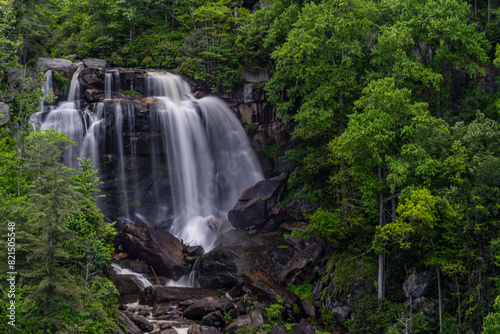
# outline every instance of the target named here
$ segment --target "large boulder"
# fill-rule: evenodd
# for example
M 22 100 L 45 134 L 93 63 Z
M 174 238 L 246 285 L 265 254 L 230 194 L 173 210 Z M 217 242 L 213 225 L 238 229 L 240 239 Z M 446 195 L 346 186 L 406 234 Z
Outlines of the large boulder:
M 281 271 L 283 266 L 293 257 L 293 250 L 287 247 L 284 239 L 281 235 L 274 233 L 259 234 L 252 236 L 240 230 L 236 230 L 223 234 L 216 242 L 216 248 L 201 257 L 195 275 L 202 288 L 232 288 L 235 284 L 243 282 L 243 273 L 247 270 L 253 267 L 257 267 L 270 273 L 276 275 Z
M 305 280 L 308 275 L 312 273 L 317 262 L 321 259 L 321 255 L 324 254 L 324 250 L 318 243 L 313 243 L 301 251 L 294 256 L 286 265 L 281 271 L 278 276 L 278 280 L 283 284 L 295 283 L 297 279 Z
M 207 315 L 211 313 L 215 310 L 224 311 L 228 311 L 237 307 L 232 303 L 226 300 L 222 300 L 218 298 L 211 297 L 207 297 L 196 301 L 184 311 L 184 317 L 191 319 L 195 319 L 200 320 Z
M 416 274 L 414 271 L 405 281 L 403 284 L 404 295 L 408 298 L 412 297 L 417 298 L 424 296 L 426 292 L 428 286 L 430 282 L 430 275 L 427 273 Z
M 120 267 L 115 263 L 113 263 L 109 274 L 109 278 L 113 283 L 117 289 L 121 296 L 126 295 L 137 295 L 146 287 L 151 284 L 146 278 L 136 274 L 128 268 L 128 270 Z
M 300 323 L 292 327 L 292 334 L 314 334 L 323 332 L 324 331 L 320 328 L 314 325 L 303 319 L 301 319 Z
M 95 68 L 104 68 L 109 67 L 109 65 L 107 61 L 103 59 L 93 58 L 86 58 L 88 59 L 83 59 L 83 61 L 86 67 Z
M 4 102 L 0 102 L 0 125 L 6 124 L 6 123 L 10 121 L 10 107 L 5 103 Z
M 126 225 L 122 232 L 116 236 L 115 241 L 116 245 L 132 256 L 142 260 L 153 267 L 157 275 L 160 275 L 177 280 L 188 273 L 188 267 L 183 252 L 184 246 L 175 236 L 164 230 L 158 230 L 151 228 L 142 228 L 131 225 Z
M 268 213 L 279 201 L 283 192 L 286 179 L 286 173 L 269 180 L 262 180 L 251 187 L 244 190 L 234 208 L 228 212 L 228 216 L 229 220 L 234 227 L 238 229 L 247 229 L 261 225 L 265 223 L 269 220 Z
M 39 58 L 37 62 L 37 66 L 41 71 L 45 71 L 49 69 L 67 67 L 73 66 L 73 62 L 69 60 L 60 58 Z
M 124 326 L 129 334 L 139 334 L 144 332 L 124 313 L 120 311 L 119 312 L 117 319 L 119 324 Z
M 186 288 L 162 286 L 150 286 L 142 291 L 139 296 L 139 303 L 142 305 L 148 305 L 152 306 L 158 304 L 173 304 L 180 303 L 185 301 L 194 300 L 207 297 L 212 297 L 216 298 L 220 295 L 217 292 L 195 288 Z
M 289 310 L 293 310 L 293 305 L 296 304 L 299 309 L 302 307 L 300 297 L 279 284 L 274 278 L 265 271 L 256 268 L 252 268 L 245 272 L 244 276 L 245 285 L 260 302 L 271 304 L 280 304 Z

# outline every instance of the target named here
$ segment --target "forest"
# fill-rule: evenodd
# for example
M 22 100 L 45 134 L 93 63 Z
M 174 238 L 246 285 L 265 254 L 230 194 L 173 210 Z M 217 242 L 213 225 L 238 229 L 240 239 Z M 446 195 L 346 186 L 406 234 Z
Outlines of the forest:
M 276 110 L 275 123 L 286 128 L 289 140 L 267 146 L 266 155 L 292 165 L 280 203 L 283 208 L 299 203 L 307 208 L 297 220 L 306 223 L 307 228 L 276 232 L 304 243 L 317 242 L 327 252 L 324 260 L 316 264 L 315 274 L 289 285 L 288 289 L 310 301 L 315 287 L 323 287 L 318 296 L 317 319 L 308 319 L 327 333 L 500 333 L 500 90 L 500 1 L 486 0 L 87 0 L 0 0 L 0 101 L 9 106 L 9 114 L 0 111 L 0 287 L 0 317 L 5 333 L 117 333 L 118 291 L 108 277 L 110 258 L 115 251 L 115 227 L 101 213 L 98 170 L 91 160 L 81 157 L 79 169 L 64 165 L 60 154 L 75 142 L 67 135 L 54 130 L 38 131 L 29 118 L 56 97 L 42 92 L 46 76 L 36 66 L 40 57 L 64 58 L 75 62 L 87 58 L 105 59 L 113 68 L 168 69 L 210 88 L 209 93 L 219 97 L 234 93 L 245 81 L 244 72 L 268 71 L 270 79 L 253 85 Z M 267 310 L 268 325 L 243 327 L 235 333 L 265 333 L 279 324 L 294 334 L 277 302 Z M 9 325 L 9 274 L 15 272 L 16 326 Z M 407 286 L 408 279 L 424 280 L 425 299 Z M 249 137 L 262 130 L 258 122 L 244 126 Z M 337 306 L 348 305 L 350 314 L 342 317 Z

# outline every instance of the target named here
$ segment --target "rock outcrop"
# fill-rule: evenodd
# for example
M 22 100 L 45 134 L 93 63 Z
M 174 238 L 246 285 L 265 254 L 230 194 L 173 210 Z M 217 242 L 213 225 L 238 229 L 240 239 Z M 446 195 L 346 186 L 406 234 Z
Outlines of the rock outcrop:
M 117 246 L 121 248 L 132 256 L 143 261 L 154 268 L 156 274 L 177 280 L 188 273 L 188 267 L 183 252 L 184 246 L 178 239 L 168 232 L 164 230 L 158 230 L 151 228 L 142 228 L 131 225 L 127 225 L 121 233 L 117 235 L 115 242 Z

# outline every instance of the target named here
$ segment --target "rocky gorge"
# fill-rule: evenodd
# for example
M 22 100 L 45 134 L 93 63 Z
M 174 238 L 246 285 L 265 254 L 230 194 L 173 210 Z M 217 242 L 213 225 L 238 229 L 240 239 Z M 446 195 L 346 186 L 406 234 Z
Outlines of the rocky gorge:
M 65 156 L 66 163 L 79 168 L 75 158 L 90 157 L 99 170 L 104 198 L 98 203 L 107 220 L 116 223 L 115 254 L 108 274 L 120 293 L 120 333 L 206 333 L 233 332 L 246 326 L 268 329 L 273 333 L 284 333 L 286 327 L 294 333 L 315 333 L 322 330 L 313 324 L 322 305 L 320 291 L 330 283 L 324 275 L 328 252 L 319 243 L 302 241 L 289 232 L 306 230 L 301 216 L 311 208 L 296 200 L 285 206 L 281 204 L 291 166 L 281 160 L 289 138 L 283 125 L 276 121 L 276 112 L 258 88 L 258 83 L 268 79 L 267 73 L 245 73 L 245 82 L 231 92 L 215 92 L 222 100 L 212 98 L 208 87 L 178 76 L 175 70 L 166 72 L 138 69 L 112 68 L 103 60 L 89 58 L 79 62 L 41 58 L 38 67 L 47 73 L 46 92 L 53 91 L 56 98 L 32 119 L 43 128 L 55 128 L 70 135 L 76 143 L 76 149 Z M 314 300 L 303 299 L 286 288 L 287 284 L 302 282 L 315 284 Z M 211 108 L 231 110 L 232 116 L 216 116 Z M 182 156 L 181 150 L 193 151 L 194 158 Z M 246 135 L 238 137 L 235 133 L 244 133 L 241 125 L 245 125 Z M 230 128 L 219 129 L 219 124 L 229 124 Z M 180 116 L 171 116 L 176 111 L 182 112 Z M 184 138 L 182 131 L 190 134 Z

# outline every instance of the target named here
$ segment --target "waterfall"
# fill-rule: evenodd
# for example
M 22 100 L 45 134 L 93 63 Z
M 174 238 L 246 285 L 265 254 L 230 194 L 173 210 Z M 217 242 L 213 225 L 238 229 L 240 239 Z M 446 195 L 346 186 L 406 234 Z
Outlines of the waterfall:
M 142 289 L 144 289 L 152 285 L 150 281 L 142 274 L 136 273 L 128 269 L 120 267 L 119 265 L 115 263 L 111 263 L 111 265 L 116 274 L 122 276 L 130 276 L 135 283 Z
M 52 90 L 53 93 L 53 79 L 52 72 L 53 71 L 49 70 L 45 72 L 45 76 L 46 80 L 42 86 L 42 91 L 44 95 L 43 97 L 45 98 L 49 96 L 49 94 Z M 41 111 L 43 111 L 47 105 L 47 103 L 43 101 L 41 101 Z
M 101 127 L 103 119 L 104 109 L 104 103 L 97 103 L 95 106 L 92 114 L 87 114 L 88 120 L 88 126 L 85 137 L 83 141 L 80 157 L 89 157 L 97 168 L 100 165 L 99 148 L 99 143 L 101 136 Z
M 128 195 L 127 188 L 127 179 L 125 171 L 125 162 L 123 142 L 123 111 L 121 102 L 116 102 L 114 110 L 115 122 L 115 129 L 116 150 L 118 157 L 118 168 L 119 172 L 118 177 L 114 179 L 119 181 L 118 182 L 117 188 L 121 190 L 122 197 L 121 201 L 122 209 L 126 216 L 126 218 L 130 218 L 129 205 Z
M 112 91 L 119 91 L 120 89 L 120 74 L 118 70 L 107 70 L 105 74 L 105 95 L 104 99 L 107 100 L 112 99 L 112 94 L 111 96 Z
M 111 208 L 111 219 L 118 219 L 123 215 L 124 221 L 166 229 L 187 244 L 200 245 L 208 252 L 213 248 L 220 223 L 227 218 L 228 211 L 234 206 L 243 190 L 263 179 L 257 160 L 241 125 L 231 110 L 220 99 L 213 97 L 195 99 L 187 82 L 172 74 L 149 73 L 146 82 L 147 94 L 151 99 L 146 101 L 108 100 L 95 104 L 92 111 L 86 108 L 83 118 L 79 109 L 80 87 L 78 80 L 82 68 L 73 73 L 66 103 L 62 102 L 47 114 L 41 128 L 56 128 L 61 132 L 69 134 L 78 145 L 70 148 L 64 157 L 66 164 L 73 167 L 78 167 L 77 157 L 89 157 L 99 169 L 106 191 L 115 196 L 116 201 L 100 202 Z M 119 71 L 114 70 L 105 72 L 105 98 L 110 99 L 113 91 L 119 88 Z M 145 103 L 149 114 L 143 112 Z
M 151 74 L 148 78 L 148 93 L 159 101 L 156 113 L 151 119 L 154 126 L 161 134 L 162 146 L 167 157 L 169 178 L 171 183 L 172 207 L 168 209 L 173 215 L 173 223 L 170 232 L 191 245 L 202 245 L 206 251 L 210 251 L 217 236 L 217 222 L 227 218 L 227 211 L 233 207 L 242 191 L 263 178 L 261 171 L 244 131 L 234 115 L 223 102 L 213 97 L 195 100 L 185 83 L 179 77 L 168 74 L 163 75 Z M 157 151 L 153 161 L 161 161 Z M 168 217 L 157 217 L 161 220 Z
M 77 167 L 78 163 L 77 159 L 80 155 L 80 151 L 84 137 L 84 124 L 79 109 L 80 87 L 78 80 L 82 68 L 78 68 L 73 74 L 68 94 L 67 102 L 61 102 L 54 110 L 50 111 L 45 120 L 41 124 L 41 129 L 57 129 L 58 131 L 69 135 L 76 144 L 76 146 L 70 144 L 64 155 L 64 160 L 65 164 L 71 167 Z

